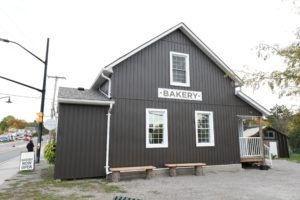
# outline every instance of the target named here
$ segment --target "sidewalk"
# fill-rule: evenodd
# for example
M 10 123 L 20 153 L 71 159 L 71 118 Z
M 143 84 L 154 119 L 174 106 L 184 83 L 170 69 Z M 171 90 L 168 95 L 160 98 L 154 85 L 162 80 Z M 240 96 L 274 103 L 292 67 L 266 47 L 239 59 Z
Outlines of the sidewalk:
M 20 155 L 4 162 L 0 163 L 0 185 L 2 185 L 5 181 L 6 180 L 10 178 L 19 172 L 20 159 Z M 40 159 L 41 159 L 42 161 L 43 157 L 44 144 L 42 144 Z
M 6 180 L 10 178 L 18 172 L 19 170 L 20 156 L 18 156 L 16 157 L 11 159 L 2 163 L 1 162 L 0 169 L 0 185 L 2 185 L 5 181 Z

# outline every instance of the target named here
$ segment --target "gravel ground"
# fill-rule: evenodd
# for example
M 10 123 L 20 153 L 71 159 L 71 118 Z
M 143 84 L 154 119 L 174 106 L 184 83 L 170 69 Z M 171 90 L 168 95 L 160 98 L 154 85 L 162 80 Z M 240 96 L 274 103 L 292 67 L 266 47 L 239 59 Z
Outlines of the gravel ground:
M 128 190 L 126 196 L 149 200 L 160 199 L 166 200 L 171 199 L 190 199 L 221 200 L 245 200 L 254 199 L 275 200 L 279 199 L 290 200 L 288 199 L 295 200 L 300 199 L 300 164 L 283 160 L 275 160 L 273 163 L 273 168 L 269 170 L 249 169 L 233 172 L 228 172 L 206 173 L 205 176 L 199 177 L 193 176 L 161 177 L 156 177 L 150 180 L 142 180 L 122 181 L 116 184 L 116 185 Z
M 112 200 L 116 195 L 147 200 L 177 200 L 175 199 L 183 200 L 187 199 L 204 200 L 255 200 L 259 199 L 268 200 L 276 200 L 280 199 L 289 200 L 300 200 L 300 164 L 289 161 L 281 160 L 275 160 L 273 163 L 273 168 L 269 170 L 260 170 L 256 168 L 228 171 L 209 171 L 205 172 L 205 176 L 179 175 L 177 177 L 157 176 L 149 180 L 142 179 L 122 180 L 117 183 L 108 183 L 102 179 L 91 179 L 72 181 L 57 181 L 52 179 L 53 175 L 53 167 L 50 167 L 44 160 L 39 164 L 34 172 L 28 173 L 17 174 L 0 186 L 0 199 L 13 199 L 17 200 L 34 199 L 52 199 L 50 200 L 70 199 L 74 200 L 79 199 L 91 199 Z

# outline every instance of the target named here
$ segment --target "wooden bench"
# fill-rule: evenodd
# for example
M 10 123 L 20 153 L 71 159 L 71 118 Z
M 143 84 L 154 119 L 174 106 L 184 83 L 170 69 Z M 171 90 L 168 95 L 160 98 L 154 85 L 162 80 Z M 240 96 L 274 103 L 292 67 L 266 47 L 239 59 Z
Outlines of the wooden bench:
M 169 168 L 169 175 L 172 177 L 176 176 L 176 168 L 179 167 L 194 167 L 194 174 L 197 176 L 202 176 L 204 175 L 203 170 L 203 166 L 207 166 L 206 165 L 205 163 L 181 163 L 179 164 L 165 164 L 165 166 Z
M 153 166 L 136 166 L 134 167 L 126 167 L 110 168 L 110 169 L 112 172 L 112 176 L 111 178 L 112 182 L 118 182 L 120 179 L 120 172 L 124 172 L 137 171 L 145 171 L 146 173 L 146 179 L 151 179 L 149 178 L 153 177 L 153 169 L 157 168 Z

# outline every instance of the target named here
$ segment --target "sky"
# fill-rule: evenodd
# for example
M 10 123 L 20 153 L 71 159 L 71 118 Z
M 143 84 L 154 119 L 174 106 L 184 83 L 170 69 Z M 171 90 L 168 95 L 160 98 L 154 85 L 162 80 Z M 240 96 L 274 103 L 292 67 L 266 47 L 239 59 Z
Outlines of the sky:
M 226 0 L 211 0 L 207 1 L 197 0 L 180 1 L 176 0 L 153 0 L 149 1 L 135 0 L 120 1 L 78 0 L 0 0 L 0 38 L 8 39 L 19 43 L 44 60 L 46 48 L 46 40 L 50 37 L 48 75 L 66 77 L 66 80 L 58 80 L 58 86 L 69 87 L 80 87 L 89 88 L 102 68 L 133 49 L 179 23 L 183 22 L 231 68 L 239 75 L 241 70 L 258 71 L 270 71 L 276 69 L 283 69 L 284 65 L 281 59 L 274 58 L 266 62 L 257 57 L 256 47 L 261 43 L 287 45 L 295 39 L 294 33 L 300 25 L 300 16 L 291 0 Z M 42 87 L 44 65 L 15 44 L 0 42 L 0 75 L 38 88 Z M 10 95 L 13 103 L 9 104 L 5 103 L 6 99 L 0 99 L 0 120 L 7 115 L 12 115 L 19 119 L 33 121 L 40 109 L 41 93 L 7 81 L 0 78 L 0 98 Z M 269 109 L 276 104 L 284 104 L 291 108 L 299 107 L 300 103 L 298 98 L 278 98 L 278 94 L 273 94 L 268 88 L 264 87 L 254 91 L 250 88 L 244 88 L 243 91 L 262 105 Z M 45 120 L 50 117 L 50 112 L 54 88 L 54 79 L 47 78 L 45 109 Z M 298 0 L 295 5 L 300 5 Z

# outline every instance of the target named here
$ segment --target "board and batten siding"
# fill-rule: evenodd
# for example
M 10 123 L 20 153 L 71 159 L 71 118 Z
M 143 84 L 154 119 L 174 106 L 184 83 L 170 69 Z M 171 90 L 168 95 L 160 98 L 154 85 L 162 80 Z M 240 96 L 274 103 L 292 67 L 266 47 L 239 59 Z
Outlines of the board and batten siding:
M 63 104 L 59 104 L 59 113 L 58 128 L 55 171 L 54 178 L 65 179 L 84 178 L 105 176 L 105 169 L 106 137 L 107 117 L 108 107 L 102 106 L 83 105 Z
M 243 115 L 262 116 L 259 112 L 235 96 L 235 89 L 231 79 L 225 77 L 224 72 L 219 68 L 197 47 L 179 30 L 177 30 L 122 62 L 113 68 L 114 72 L 112 78 L 112 97 L 116 103 L 113 108 L 111 122 L 110 167 L 117 167 L 143 165 L 153 165 L 157 167 L 163 167 L 165 163 L 196 162 L 204 162 L 210 165 L 219 164 L 235 164 L 240 162 L 239 146 L 238 123 L 237 115 Z M 146 108 L 159 108 L 168 110 L 168 148 L 146 148 Z M 213 111 L 214 123 L 215 147 L 196 147 L 195 118 L 195 111 Z M 170 86 L 170 51 L 189 54 L 190 68 L 190 87 Z M 164 99 L 158 98 L 158 88 L 164 88 L 197 91 L 202 91 L 202 101 L 190 101 L 171 99 Z
M 277 134 L 278 145 L 277 143 L 278 147 L 278 156 L 282 158 L 287 157 L 289 157 L 289 153 L 288 142 L 287 136 L 279 133 L 277 132 L 276 136 Z
M 263 130 L 265 134 L 268 130 L 271 130 L 275 132 L 275 138 L 273 139 L 265 139 L 263 140 L 269 142 L 272 141 L 276 141 L 277 143 L 278 157 L 284 158 L 285 157 L 289 157 L 289 153 L 288 140 L 287 136 L 281 133 L 275 129 L 269 127 Z

